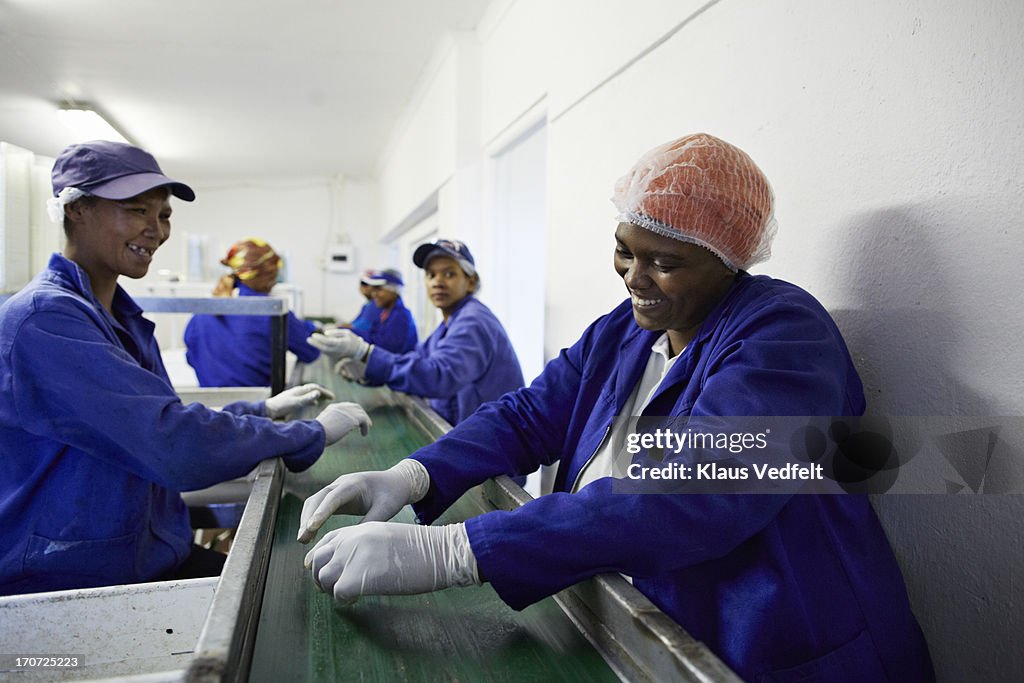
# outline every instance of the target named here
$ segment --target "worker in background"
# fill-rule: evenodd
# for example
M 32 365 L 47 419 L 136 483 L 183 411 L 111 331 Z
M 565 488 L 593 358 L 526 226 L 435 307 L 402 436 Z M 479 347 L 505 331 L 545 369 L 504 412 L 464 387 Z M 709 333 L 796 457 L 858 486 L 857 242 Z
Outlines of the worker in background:
M 433 409 L 451 425 L 462 421 L 480 406 L 524 385 L 523 375 L 510 340 L 501 324 L 488 307 L 473 295 L 479 290 L 480 280 L 472 254 L 465 244 L 455 240 L 441 239 L 418 247 L 413 254 L 413 263 L 424 270 L 427 293 L 434 305 L 442 311 L 443 321 L 430 336 L 409 353 L 395 353 L 370 343 L 348 330 L 328 330 L 323 334 L 315 334 L 307 341 L 338 361 L 336 369 L 343 376 L 373 385 L 385 384 L 393 389 L 428 398 Z
M 401 275 L 397 270 L 389 269 L 380 271 L 371 271 L 362 279 L 371 287 L 371 295 L 376 307 L 376 317 L 372 320 L 370 328 L 366 330 L 352 329 L 355 333 L 372 345 L 399 354 L 412 351 L 417 343 L 417 329 L 411 313 L 402 301 L 401 292 L 404 283 Z
M 410 594 L 489 581 L 502 599 L 517 610 L 600 572 L 619 572 L 630 577 L 635 587 L 747 681 L 928 681 L 934 678 L 925 641 L 911 611 L 900 571 L 870 503 L 865 495 L 706 493 L 623 491 L 627 480 L 610 476 L 626 434 L 619 416 L 674 416 L 698 421 L 734 416 L 850 416 L 864 413 L 863 389 L 842 337 L 825 309 L 808 293 L 794 285 L 746 270 L 768 256 L 775 228 L 773 195 L 764 174 L 743 151 L 713 136 L 698 133 L 651 149 L 616 186 L 613 200 L 619 212 L 613 264 L 630 297 L 596 321 L 528 387 L 488 404 L 439 439 L 387 471 L 347 474 L 309 498 L 303 508 L 298 539 L 307 542 L 332 512 L 366 515 L 365 523 L 331 531 L 306 555 L 317 585 L 343 603 L 371 594 Z M 492 511 L 461 523 L 436 527 L 384 522 L 410 502 L 422 523 L 431 523 L 467 489 L 502 471 L 524 472 L 560 460 L 554 492 L 511 511 Z
M 270 386 L 272 361 L 271 336 L 271 320 L 270 316 L 200 314 L 192 317 L 185 329 L 186 360 L 194 368 L 200 387 L 257 386 Z M 213 296 L 267 297 L 275 285 L 283 261 L 267 242 L 257 238 L 248 238 L 233 244 L 221 262 L 231 271 L 220 278 L 213 292 Z M 304 340 L 319 327 L 315 322 L 300 319 L 291 312 L 287 314 L 287 347 L 300 362 L 309 363 L 317 359 L 321 353 Z
M 52 254 L 48 266 L 0 309 L 0 595 L 217 575 L 226 557 L 193 544 L 188 512 L 180 493 L 245 475 L 262 460 L 280 456 L 291 471 L 307 469 L 325 449 L 358 427 L 365 433 L 371 421 L 357 404 L 329 404 L 314 420 L 275 421 L 331 395 L 316 384 L 297 387 L 260 402 L 238 402 L 216 412 L 199 404 L 182 405 L 165 370 L 150 320 L 118 283 L 118 277 L 144 278 L 157 250 L 170 237 L 171 196 L 192 202 L 194 190 L 164 175 L 154 157 L 141 149 L 122 143 L 96 141 L 69 146 L 58 155 L 52 171 L 51 217 L 62 220 L 67 240 L 63 254 Z
M 367 282 L 374 270 L 365 270 L 362 275 L 359 284 L 359 291 L 362 297 L 366 300 L 357 316 L 351 322 L 339 324 L 335 327 L 352 329 L 358 333 L 363 332 L 367 332 L 377 318 L 379 312 L 373 296 L 373 286 Z

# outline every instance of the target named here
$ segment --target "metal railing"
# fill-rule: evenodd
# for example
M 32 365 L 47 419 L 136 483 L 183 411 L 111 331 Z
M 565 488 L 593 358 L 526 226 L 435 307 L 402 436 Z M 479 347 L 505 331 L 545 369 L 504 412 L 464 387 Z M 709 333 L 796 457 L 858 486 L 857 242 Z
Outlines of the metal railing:
M 286 374 L 287 326 L 288 304 L 286 300 L 273 297 L 134 297 L 135 302 L 147 313 L 181 313 L 223 315 L 252 315 L 269 316 L 271 320 L 271 395 L 277 394 L 285 388 Z
M 285 388 L 286 374 L 287 330 L 288 301 L 274 297 L 154 297 L 139 296 L 132 299 L 147 313 L 179 313 L 225 315 L 256 315 L 269 316 L 271 320 L 271 394 L 277 394 Z M 0 305 L 14 294 L 13 293 L 0 294 Z

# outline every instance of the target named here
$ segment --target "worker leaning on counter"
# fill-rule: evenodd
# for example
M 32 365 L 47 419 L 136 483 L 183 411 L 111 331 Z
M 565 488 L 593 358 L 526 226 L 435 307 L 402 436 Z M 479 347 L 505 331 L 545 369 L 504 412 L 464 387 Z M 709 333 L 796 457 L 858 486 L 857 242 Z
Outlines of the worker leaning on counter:
M 630 577 L 635 587 L 747 681 L 933 681 L 926 643 L 912 613 L 898 565 L 866 495 L 665 492 L 630 488 L 614 467 L 630 432 L 618 415 L 719 421 L 737 416 L 854 416 L 865 412 L 863 388 L 839 330 L 821 304 L 798 286 L 745 270 L 768 255 L 774 228 L 774 199 L 767 179 L 745 152 L 713 136 L 698 133 L 652 149 L 617 183 L 613 200 L 619 212 L 613 264 L 630 297 L 589 326 L 577 342 L 554 358 L 531 385 L 486 404 L 440 439 L 386 471 L 346 474 L 305 501 L 298 540 L 308 542 L 331 513 L 363 514 L 365 523 L 329 531 L 305 557 L 317 585 L 343 603 L 371 594 L 412 594 L 488 581 L 502 599 L 517 610 L 596 574 L 617 571 Z M 555 490 L 512 511 L 495 510 L 456 524 L 429 526 L 385 522 L 411 502 L 420 522 L 431 523 L 465 491 L 500 472 L 524 472 L 559 461 Z
M 213 575 L 219 573 L 225 556 L 192 544 L 188 512 L 180 493 L 244 475 L 263 459 L 280 456 L 291 470 L 307 469 L 326 448 L 358 426 L 365 434 L 371 421 L 357 404 L 330 404 L 314 420 L 274 421 L 331 394 L 317 385 L 298 386 L 259 403 L 237 402 L 217 412 L 198 404 L 184 405 L 174 391 L 162 362 L 151 321 L 117 282 L 120 276 L 145 277 L 156 251 L 170 237 L 171 196 L 192 202 L 194 190 L 165 176 L 151 154 L 127 144 L 96 141 L 67 147 L 57 158 L 52 172 L 51 216 L 63 222 L 67 240 L 63 254 L 53 254 L 46 269 L 0 309 L 0 595 Z

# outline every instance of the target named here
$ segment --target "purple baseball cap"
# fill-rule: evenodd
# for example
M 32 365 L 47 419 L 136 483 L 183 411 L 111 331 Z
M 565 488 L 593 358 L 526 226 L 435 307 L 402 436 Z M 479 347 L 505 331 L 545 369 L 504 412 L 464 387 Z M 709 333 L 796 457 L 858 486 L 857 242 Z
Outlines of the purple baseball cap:
M 55 161 L 51 175 L 53 193 L 56 197 L 65 187 L 74 187 L 91 195 L 112 200 L 122 200 L 137 196 L 156 187 L 168 186 L 174 196 L 186 201 L 194 201 L 195 192 L 188 186 L 165 176 L 153 156 L 141 149 L 128 144 L 106 141 L 92 141 L 68 146 L 62 151 Z
M 453 258 L 465 272 L 469 276 L 476 274 L 475 262 L 471 253 L 466 245 L 460 241 L 447 239 L 439 239 L 429 243 L 421 245 L 414 251 L 413 262 L 417 267 L 424 268 L 431 259 L 437 256 L 447 256 Z

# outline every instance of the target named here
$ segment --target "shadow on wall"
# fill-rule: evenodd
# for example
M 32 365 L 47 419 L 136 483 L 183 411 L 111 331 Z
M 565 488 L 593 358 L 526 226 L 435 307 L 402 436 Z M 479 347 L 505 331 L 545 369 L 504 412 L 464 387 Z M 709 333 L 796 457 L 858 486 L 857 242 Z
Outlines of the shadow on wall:
M 958 295 L 945 275 L 947 266 L 929 240 L 930 236 L 947 232 L 917 221 L 919 212 L 909 207 L 889 209 L 858 217 L 843 232 L 847 243 L 840 245 L 839 253 L 847 256 L 838 273 L 845 299 L 859 302 L 858 310 L 833 312 L 847 341 L 864 383 L 869 413 L 883 415 L 988 415 L 990 407 L 986 400 L 958 381 L 952 353 L 956 344 L 969 338 L 967 331 L 958 330 L 954 308 Z M 956 268 L 984 272 L 986 264 L 960 262 Z
M 966 297 L 953 287 L 935 239 L 953 233 L 952 226 L 935 225 L 920 218 L 944 215 L 933 207 L 896 207 L 859 216 L 842 232 L 847 236 L 838 251 L 847 257 L 836 273 L 844 300 L 859 302 L 858 309 L 832 312 L 847 342 L 864 383 L 869 415 L 920 416 L 990 415 L 992 402 L 958 381 L 954 350 L 962 358 L 971 340 L 971 331 L 958 328 L 957 307 Z M 1024 495 L 975 495 L 965 488 L 958 495 L 878 495 L 872 500 L 904 572 L 912 604 L 928 640 L 939 681 L 1017 681 L 1024 668 L 1024 652 L 1015 642 L 1024 629 L 1024 593 L 1020 589 L 1020 567 L 1024 566 Z M 958 273 L 986 273 L 989 265 L 972 259 L 972 251 L 964 250 L 955 264 Z

